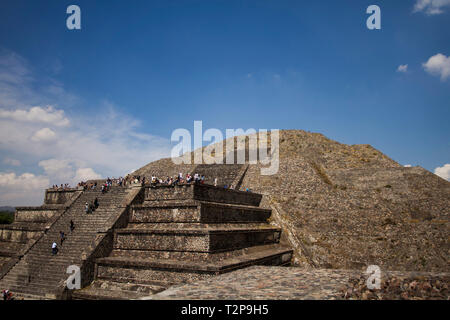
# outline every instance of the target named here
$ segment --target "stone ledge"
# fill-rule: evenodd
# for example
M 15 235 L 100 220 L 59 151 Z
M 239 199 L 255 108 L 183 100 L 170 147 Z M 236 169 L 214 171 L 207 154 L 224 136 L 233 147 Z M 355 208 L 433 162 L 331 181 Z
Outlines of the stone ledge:
M 240 228 L 218 229 L 156 229 L 141 229 L 137 228 L 131 229 L 120 229 L 114 230 L 118 234 L 175 234 L 198 235 L 223 234 L 234 233 L 250 232 L 252 233 L 273 231 L 274 232 L 281 232 L 282 229 L 271 226 L 264 226 L 266 227 L 254 228 Z
M 282 256 L 288 254 L 292 255 L 293 250 L 284 248 L 278 248 L 250 254 L 239 257 L 230 258 L 212 263 L 174 260 L 144 259 L 131 259 L 127 257 L 113 257 L 101 258 L 96 260 L 97 264 L 104 266 L 114 266 L 125 267 L 144 268 L 173 269 L 179 271 L 199 271 L 217 273 L 225 272 L 233 269 L 242 267 L 251 263 L 253 264 L 258 261 L 269 260 L 277 256 L 284 257 Z M 289 261 L 283 261 L 286 263 Z

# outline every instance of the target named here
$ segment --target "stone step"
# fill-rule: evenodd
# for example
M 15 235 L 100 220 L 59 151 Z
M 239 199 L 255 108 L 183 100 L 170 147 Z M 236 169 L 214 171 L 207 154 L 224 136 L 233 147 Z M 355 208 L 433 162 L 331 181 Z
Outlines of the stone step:
M 186 261 L 163 259 L 141 259 L 137 258 L 133 259 L 129 257 L 111 257 L 100 258 L 95 261 L 100 266 L 110 266 L 133 267 L 139 268 L 142 267 L 166 269 L 182 271 L 201 271 L 211 273 L 222 272 L 222 271 L 234 269 L 250 263 L 254 263 L 261 259 L 271 258 L 277 256 L 283 256 L 283 264 L 286 262 L 290 262 L 293 252 L 291 249 L 279 246 L 273 248 L 251 253 L 241 256 L 225 259 L 221 261 L 217 261 L 213 263 L 193 261 Z
M 236 228 L 245 229 L 260 229 L 269 225 L 267 223 L 259 222 L 237 223 L 180 223 L 176 222 L 168 223 L 160 222 L 162 223 L 129 223 L 125 229 L 140 230 L 193 230 L 191 229 L 200 230 L 215 230 L 238 229 Z
M 39 295 L 22 293 L 12 291 L 11 289 L 11 292 L 13 292 L 13 296 L 14 300 L 48 300 L 51 298 L 43 296 Z
M 113 290 L 97 288 L 86 290 L 82 289 L 72 293 L 72 299 L 75 300 L 138 300 L 149 295 L 145 293 L 134 292 L 136 291 L 117 290 Z
M 110 257 L 97 259 L 97 279 L 108 279 L 113 280 L 117 278 L 123 278 L 134 279 L 135 282 L 154 280 L 176 283 L 182 283 L 206 279 L 215 275 L 256 264 L 273 265 L 286 265 L 291 263 L 293 251 L 281 246 L 275 249 L 271 249 L 249 254 L 243 256 L 230 258 L 215 262 L 193 261 L 143 259 L 135 259 L 124 257 Z
M 44 268 L 53 267 L 64 265 L 68 266 L 72 264 L 78 263 L 80 262 L 79 255 L 75 255 L 71 257 L 62 257 L 47 259 L 37 259 L 33 260 L 31 259 L 17 265 L 17 270 L 26 270 L 32 268 L 36 268 L 40 270 Z
M 225 251 L 235 249 L 239 249 L 252 246 L 279 242 L 281 229 L 270 226 L 266 226 L 259 228 L 238 228 L 216 229 L 184 229 L 180 230 L 176 229 L 155 230 L 141 229 L 119 229 L 115 231 L 114 249 L 158 250 L 177 251 L 212 252 Z
M 0 243 L 0 256 L 4 256 L 9 257 L 14 256 L 19 253 L 20 250 L 25 247 L 26 244 L 24 243 L 7 242 L 4 242 Z
M 130 223 L 141 223 L 184 222 L 219 223 L 244 222 L 265 222 L 271 216 L 271 210 L 256 207 L 201 201 L 186 201 L 185 203 L 181 202 L 172 203 L 168 202 L 150 206 L 133 206 L 130 218 Z
M 50 281 L 42 280 L 40 281 L 33 282 L 28 283 L 25 281 L 21 282 L 5 281 L 4 286 L 8 286 L 9 290 L 18 292 L 27 293 L 31 293 L 35 292 L 44 291 L 48 292 L 53 290 L 58 284 L 58 281 Z
M 234 250 L 218 252 L 217 253 L 199 252 L 173 251 L 163 250 L 131 250 L 115 249 L 111 252 L 110 257 L 120 257 L 134 259 L 156 259 L 160 260 L 163 259 L 189 261 L 197 261 L 214 262 L 235 257 L 243 256 L 244 255 L 271 249 L 276 249 L 280 246 L 277 242 L 272 244 L 260 245 Z
M 101 289 L 111 291 L 128 291 L 138 293 L 149 294 L 153 294 L 165 290 L 166 286 L 157 285 L 153 284 L 137 283 L 121 281 L 96 280 L 84 289 L 83 287 L 83 291 L 88 291 L 92 290 Z
M 10 287 L 11 292 L 15 295 L 21 296 L 26 295 L 31 295 L 33 296 L 45 298 L 46 294 L 54 294 L 54 292 L 51 288 L 31 287 L 24 286 L 20 287 Z

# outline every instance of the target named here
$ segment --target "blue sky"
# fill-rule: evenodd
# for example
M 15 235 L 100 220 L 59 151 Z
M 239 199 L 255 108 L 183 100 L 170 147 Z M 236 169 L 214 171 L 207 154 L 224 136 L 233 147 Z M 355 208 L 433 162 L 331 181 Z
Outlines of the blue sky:
M 421 0 L 401 1 L 133 1 L 53 1 L 9 0 L 0 2 L 0 120 L 3 134 L 0 144 L 0 205 L 39 203 L 42 198 L 41 186 L 87 176 L 122 175 L 168 153 L 171 132 L 177 128 L 193 129 L 193 120 L 203 120 L 203 128 L 258 128 L 300 129 L 323 133 L 330 138 L 348 144 L 369 143 L 402 164 L 419 165 L 431 171 L 450 163 L 450 104 L 450 27 L 450 1 Z M 381 7 L 381 30 L 368 30 L 366 9 L 371 3 Z M 74 3 L 81 8 L 81 30 L 68 30 L 66 8 Z M 29 182 L 36 191 L 32 201 L 15 189 Z

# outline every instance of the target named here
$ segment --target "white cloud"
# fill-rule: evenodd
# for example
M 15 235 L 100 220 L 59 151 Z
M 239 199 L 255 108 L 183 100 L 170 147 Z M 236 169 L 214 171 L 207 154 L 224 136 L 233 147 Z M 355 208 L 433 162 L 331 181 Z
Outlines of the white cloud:
M 37 176 L 31 173 L 25 173 L 19 176 L 14 173 L 6 173 L 0 172 L 0 205 L 11 205 L 15 206 L 22 205 L 34 205 L 37 203 L 42 202 L 44 191 L 49 185 L 49 179 L 44 176 Z
M 437 167 L 434 171 L 434 173 L 442 178 L 447 180 L 450 181 L 450 164 L 445 164 L 445 165 L 441 167 Z
M 125 175 L 135 168 L 139 168 L 151 161 L 170 155 L 170 140 L 149 134 L 140 130 L 140 120 L 119 111 L 119 107 L 108 101 L 97 103 L 89 102 L 89 114 L 81 111 L 87 109 L 87 103 L 65 91 L 62 84 L 51 79 L 46 83 L 41 76 L 39 81 L 34 81 L 34 73 L 25 60 L 12 53 L 4 54 L 0 51 L 0 155 L 13 155 L 17 161 L 28 164 L 25 171 L 18 165 L 17 172 L 32 172 L 35 176 L 43 179 L 50 184 L 70 183 L 72 186 L 82 180 L 104 177 L 116 177 Z M 11 188 L 11 193 L 5 186 L 1 199 L 12 199 L 9 205 L 42 204 L 44 192 L 43 187 L 32 184 L 37 187 L 33 192 Z M 31 203 L 29 194 L 40 195 Z
M 429 74 L 440 76 L 442 81 L 446 80 L 450 75 L 450 57 L 448 57 L 442 54 L 439 53 L 429 58 L 427 62 L 422 64 L 424 68 Z
M 43 160 L 38 163 L 39 166 L 43 168 L 44 171 L 47 176 L 52 177 L 52 182 L 53 180 L 56 184 L 65 183 L 69 183 L 73 184 L 74 168 L 70 160 L 52 159 L 46 159 L 48 160 Z
M 406 65 L 399 65 L 397 69 L 397 72 L 403 72 L 403 73 L 407 72 L 408 67 L 407 63 Z
M 54 141 L 56 137 L 56 133 L 52 130 L 48 128 L 44 128 L 39 130 L 31 137 L 32 142 L 33 141 L 36 142 L 47 142 Z
M 422 11 L 424 12 L 428 15 L 434 15 L 441 14 L 445 11 L 442 9 L 450 5 L 450 0 L 417 0 L 414 6 L 414 12 L 417 12 Z
M 48 184 L 48 178 L 41 176 L 36 176 L 31 173 L 25 173 L 19 176 L 14 173 L 0 173 L 0 187 L 10 186 L 15 187 L 19 187 L 25 190 L 30 190 L 37 186 L 45 188 Z
M 20 110 L 22 109 L 14 110 L 8 110 L 0 109 L 0 118 L 10 119 L 12 120 L 28 122 L 47 123 L 57 126 L 67 126 L 71 123 L 64 115 L 64 110 L 57 110 L 52 106 L 48 106 L 44 108 L 38 106 L 34 106 L 28 110 Z
M 3 161 L 3 163 L 8 165 L 15 166 L 20 166 L 21 164 L 21 162 L 19 160 L 10 158 L 4 158 Z
M 62 159 L 47 159 L 39 162 L 39 165 L 44 171 L 47 176 L 51 177 L 55 184 L 65 183 L 69 183 L 71 186 L 75 186 L 78 182 L 87 180 L 92 179 L 100 179 L 103 177 L 91 168 L 85 167 L 85 161 Z
M 77 170 L 75 176 L 75 181 L 86 181 L 92 179 L 98 179 L 102 178 L 102 176 L 94 171 L 92 168 L 81 168 Z

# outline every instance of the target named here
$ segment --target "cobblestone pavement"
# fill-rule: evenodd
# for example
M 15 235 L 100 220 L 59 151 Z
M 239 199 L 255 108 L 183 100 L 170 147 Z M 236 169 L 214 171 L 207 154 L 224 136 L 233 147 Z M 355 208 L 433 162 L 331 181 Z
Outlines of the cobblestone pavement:
M 254 266 L 249 268 L 242 269 L 205 280 L 179 286 L 175 286 L 157 294 L 144 298 L 149 299 L 167 300 L 171 299 L 180 300 L 315 300 L 319 299 L 323 300 L 348 299 L 366 299 L 364 291 L 369 289 L 363 288 L 359 294 L 348 297 L 344 294 L 353 287 L 352 283 L 357 279 L 363 279 L 365 287 L 365 280 L 368 276 L 358 270 L 306 269 L 295 267 L 280 267 Z M 415 283 L 429 277 L 437 278 L 447 288 L 450 274 L 444 273 L 390 272 L 382 273 L 381 277 L 383 285 L 386 280 L 392 281 L 393 277 L 404 280 L 403 284 L 411 282 Z M 388 292 L 384 289 L 372 292 L 375 299 L 408 299 L 408 287 Z M 441 296 L 427 294 L 421 295 L 422 299 L 448 299 L 447 289 Z M 431 287 L 431 291 L 436 290 Z M 410 295 L 409 299 L 414 298 Z
M 348 282 L 351 276 L 358 276 L 362 273 L 358 271 L 336 270 L 308 270 L 297 268 L 256 266 L 239 270 L 202 281 L 180 286 L 175 286 L 158 294 L 148 297 L 150 299 L 177 299 L 181 300 L 188 299 L 198 300 L 203 299 L 231 300 L 246 299 L 264 300 L 329 299 L 339 299 L 342 294 L 342 290 Z

